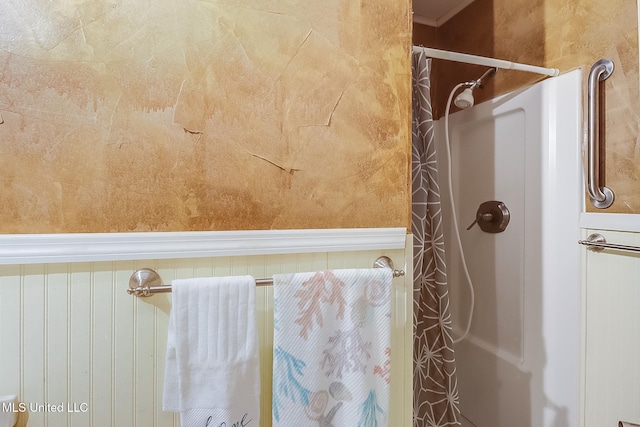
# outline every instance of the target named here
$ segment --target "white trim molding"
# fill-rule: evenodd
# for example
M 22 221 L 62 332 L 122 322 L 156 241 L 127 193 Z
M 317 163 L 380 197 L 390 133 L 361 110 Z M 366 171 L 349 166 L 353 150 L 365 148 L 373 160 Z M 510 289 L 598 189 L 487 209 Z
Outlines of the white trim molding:
M 607 213 L 583 212 L 580 216 L 580 228 L 587 229 L 594 229 L 616 231 L 640 232 L 640 214 L 629 214 Z
M 438 28 L 445 23 L 472 3 L 475 0 L 462 0 L 455 4 L 445 6 L 441 5 L 437 10 L 445 9 L 443 14 L 439 16 L 425 16 L 420 13 L 425 10 L 422 7 L 417 13 L 413 11 L 413 21 L 420 24 Z M 433 13 L 433 8 L 426 13 Z M 452 9 L 446 10 L 449 6 Z
M 472 3 L 475 0 L 465 0 L 460 2 L 457 6 L 438 18 L 437 19 L 437 25 L 435 26 L 440 26 L 452 18 L 461 11 Z
M 352 229 L 317 229 L 238 231 L 182 232 L 103 233 L 73 234 L 40 234 L 0 235 L 0 265 L 69 262 L 82 262 L 205 257 L 233 256 L 326 252 L 334 252 L 389 249 L 404 249 L 407 233 L 406 228 L 356 228 Z
M 413 17 L 413 22 L 423 25 L 434 27 L 438 27 L 438 23 L 435 19 L 416 14 L 414 12 Z

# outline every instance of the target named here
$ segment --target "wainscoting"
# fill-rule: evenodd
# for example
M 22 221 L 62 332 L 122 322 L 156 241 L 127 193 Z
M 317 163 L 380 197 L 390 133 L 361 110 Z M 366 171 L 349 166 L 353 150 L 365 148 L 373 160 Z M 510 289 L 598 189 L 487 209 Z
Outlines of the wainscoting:
M 167 326 L 171 303 L 171 294 L 159 294 L 146 298 L 130 297 L 126 292 L 131 274 L 137 269 L 146 267 L 156 269 L 166 284 L 175 278 L 250 274 L 257 278 L 269 277 L 277 273 L 372 266 L 377 256 L 386 255 L 393 259 L 398 269 L 408 270 L 406 276 L 394 279 L 393 306 L 391 405 L 390 426 L 411 426 L 412 350 L 412 318 L 411 267 L 411 237 L 407 235 L 408 245 L 401 249 L 391 249 L 293 254 L 123 261 L 44 263 L 0 266 L 0 395 L 17 393 L 29 410 L 19 414 L 19 426 L 74 426 L 178 426 L 178 416 L 161 411 Z M 256 296 L 261 358 L 262 386 L 261 426 L 271 426 L 271 378 L 273 325 L 272 286 L 258 287 Z
M 583 336 L 584 350 L 583 354 L 581 398 L 583 407 L 580 426 L 589 427 L 617 427 L 620 420 L 636 424 L 640 424 L 640 365 L 638 361 L 640 354 L 640 288 L 638 280 L 640 276 L 640 254 L 608 249 L 601 252 L 593 252 L 583 248 Z M 633 246 L 640 246 L 640 233 L 613 231 L 609 229 L 584 229 L 582 233 L 582 239 L 594 232 L 603 235 L 609 243 Z M 640 223 L 634 214 L 636 229 Z

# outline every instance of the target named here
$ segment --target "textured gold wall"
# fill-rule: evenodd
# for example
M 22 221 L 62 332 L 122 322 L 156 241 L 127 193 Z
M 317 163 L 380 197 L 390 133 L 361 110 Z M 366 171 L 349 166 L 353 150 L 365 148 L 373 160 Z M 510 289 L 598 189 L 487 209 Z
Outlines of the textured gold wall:
M 639 136 L 640 108 L 638 62 L 638 15 L 636 0 L 491 0 L 475 0 L 471 5 L 436 30 L 436 37 L 425 37 L 426 31 L 414 32 L 414 43 L 535 65 L 558 68 L 563 72 L 578 68 L 583 69 L 586 100 L 586 79 L 591 66 L 603 56 L 615 61 L 616 70 L 606 83 L 606 141 L 607 145 L 606 168 L 607 185 L 616 193 L 616 202 L 606 212 L 640 213 L 640 146 L 637 141 Z M 436 82 L 436 115 L 441 116 L 450 91 L 458 82 L 476 78 L 485 70 L 481 67 L 438 61 L 433 65 Z M 476 91 L 478 102 L 535 82 L 540 76 L 514 71 L 501 71 L 489 83 L 484 91 Z M 586 209 L 596 211 L 589 203 Z
M 407 226 L 409 220 L 410 96 L 410 33 L 408 0 L 326 0 L 315 2 L 299 0 L 3 0 L 0 4 L 0 184 L 0 233 L 21 233 L 220 230 L 243 229 Z

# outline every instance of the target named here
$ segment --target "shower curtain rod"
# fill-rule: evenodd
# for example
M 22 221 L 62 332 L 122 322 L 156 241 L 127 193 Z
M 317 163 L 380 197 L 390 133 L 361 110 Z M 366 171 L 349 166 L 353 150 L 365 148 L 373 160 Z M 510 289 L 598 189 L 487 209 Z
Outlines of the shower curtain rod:
M 448 51 L 420 46 L 413 46 L 413 51 L 419 50 L 423 51 L 426 55 L 432 58 L 461 62 L 490 67 L 496 67 L 502 69 L 508 69 L 528 72 L 540 74 L 548 76 L 558 76 L 560 73 L 559 69 L 553 68 L 547 68 L 518 63 L 509 61 L 479 56 Z

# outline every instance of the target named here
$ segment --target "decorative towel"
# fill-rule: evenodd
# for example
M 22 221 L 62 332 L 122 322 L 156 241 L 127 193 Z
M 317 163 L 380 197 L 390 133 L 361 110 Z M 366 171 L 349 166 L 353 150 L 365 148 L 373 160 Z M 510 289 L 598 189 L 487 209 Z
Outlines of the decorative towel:
M 272 417 L 274 427 L 332 427 L 383 427 L 388 426 L 390 366 L 390 302 L 392 273 L 388 268 L 354 269 L 279 275 L 274 275 L 274 348 Z
M 195 426 L 202 427 L 234 426 L 255 427 L 259 425 L 259 403 L 260 391 L 259 358 L 255 318 L 255 279 L 250 276 L 235 277 L 201 278 L 172 281 L 172 308 L 169 321 L 163 399 L 163 411 L 180 412 L 181 427 Z

